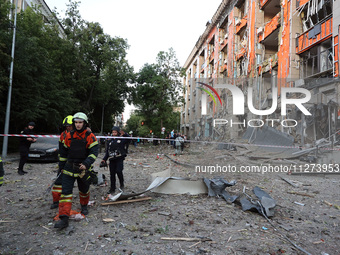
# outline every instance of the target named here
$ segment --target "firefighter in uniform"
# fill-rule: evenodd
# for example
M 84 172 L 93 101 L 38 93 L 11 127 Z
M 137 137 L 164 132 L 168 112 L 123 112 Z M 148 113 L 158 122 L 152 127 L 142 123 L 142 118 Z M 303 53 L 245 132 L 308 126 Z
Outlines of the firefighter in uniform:
M 52 194 L 53 202 L 50 208 L 53 209 L 58 208 L 60 196 L 62 191 L 62 174 L 61 170 L 64 163 L 60 158 L 60 151 L 61 151 L 64 144 L 64 141 L 66 137 L 67 133 L 68 133 L 73 129 L 72 122 L 73 117 L 72 115 L 68 115 L 63 121 L 63 128 L 64 130 L 61 134 L 59 140 L 59 167 L 57 175 L 57 178 L 52 188 Z
M 119 180 L 120 185 L 120 189 L 124 188 L 123 166 L 123 162 L 126 156 L 126 152 L 125 147 L 126 143 L 131 141 L 128 139 L 122 139 L 117 136 L 123 135 L 121 136 L 126 137 L 130 137 L 124 131 L 120 131 L 120 127 L 114 126 L 111 131 L 113 136 L 118 138 L 113 138 L 107 141 L 106 152 L 104 157 L 101 163 L 105 163 L 109 158 L 110 180 L 111 185 L 108 194 L 114 194 L 116 187 L 116 173 Z
M 79 192 L 81 208 L 81 213 L 87 216 L 88 212 L 87 206 L 90 194 L 89 189 L 91 182 L 91 177 L 93 176 L 92 165 L 98 155 L 99 144 L 94 134 L 87 130 L 88 120 L 86 114 L 79 112 L 73 116 L 73 130 L 66 135 L 62 149 L 60 153 L 60 161 L 65 162 L 61 164 L 62 168 L 62 191 L 59 203 L 59 215 L 60 219 L 53 227 L 61 229 L 67 227 L 72 205 L 72 192 L 75 180 L 77 181 Z
M 3 167 L 3 163 L 1 157 L 0 158 L 0 186 L 2 186 L 3 182 L 4 171 Z

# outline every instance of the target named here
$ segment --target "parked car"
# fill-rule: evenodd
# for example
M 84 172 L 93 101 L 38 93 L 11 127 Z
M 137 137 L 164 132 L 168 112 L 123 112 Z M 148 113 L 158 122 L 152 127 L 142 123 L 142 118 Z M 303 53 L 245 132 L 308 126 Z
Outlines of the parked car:
M 39 137 L 35 143 L 31 144 L 30 150 L 29 151 L 28 160 L 31 161 L 57 162 L 58 161 L 58 157 L 59 149 L 58 150 L 59 144 L 59 138 L 45 137 Z

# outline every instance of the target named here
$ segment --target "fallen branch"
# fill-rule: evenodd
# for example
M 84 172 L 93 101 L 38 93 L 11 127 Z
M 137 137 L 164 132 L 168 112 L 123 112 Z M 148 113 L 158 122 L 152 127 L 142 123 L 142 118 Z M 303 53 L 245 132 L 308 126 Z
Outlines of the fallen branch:
M 152 199 L 152 197 L 142 197 L 144 198 L 131 199 L 127 200 L 115 201 L 102 203 L 101 205 L 109 205 L 120 204 L 129 203 L 143 201 Z
M 179 237 L 161 237 L 161 240 L 179 241 L 187 241 L 191 242 L 194 241 L 198 242 L 197 241 L 201 242 L 206 241 L 212 241 L 212 239 L 208 238 L 195 238 Z
M 165 154 L 163 155 L 175 163 L 179 165 L 182 165 L 188 167 L 195 167 L 195 165 L 192 165 L 187 163 L 183 163 L 175 160 Z
M 90 241 L 87 241 L 84 251 L 85 252 L 86 252 L 89 242 Z
M 0 220 L 0 223 L 8 223 L 17 222 L 17 220 Z
M 298 188 L 297 187 L 299 186 L 295 184 L 289 180 L 281 176 L 279 177 L 286 182 L 294 187 Z
M 188 247 L 191 248 L 201 243 L 201 241 L 200 241 L 198 242 L 197 242 L 194 244 Z
M 333 204 L 327 201 L 323 201 L 323 203 L 325 203 L 327 205 L 332 206 Z
M 314 198 L 314 196 L 306 193 L 297 192 L 293 191 L 289 191 L 286 193 L 298 195 L 305 196 L 309 197 Z

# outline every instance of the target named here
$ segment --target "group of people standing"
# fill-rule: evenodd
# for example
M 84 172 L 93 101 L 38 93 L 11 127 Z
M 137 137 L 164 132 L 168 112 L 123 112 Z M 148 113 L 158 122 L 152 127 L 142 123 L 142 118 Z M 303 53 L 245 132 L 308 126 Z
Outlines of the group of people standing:
M 89 127 L 88 118 L 85 113 L 79 112 L 75 114 L 67 116 L 63 121 L 63 131 L 60 136 L 59 143 L 59 159 L 57 177 L 52 188 L 52 194 L 53 202 L 50 209 L 58 208 L 60 220 L 55 223 L 54 227 L 59 229 L 66 228 L 69 224 L 69 219 L 71 212 L 74 182 L 77 181 L 81 208 L 81 213 L 85 215 L 89 213 L 87 206 L 90 198 L 90 185 L 98 180 L 96 174 L 93 170 L 93 165 L 98 155 L 100 146 L 95 135 L 94 135 Z M 119 181 L 121 192 L 124 188 L 124 178 L 123 174 L 124 164 L 124 160 L 127 155 L 128 144 L 130 143 L 129 135 L 116 126 L 111 129 L 111 134 L 112 138 L 106 139 L 105 154 L 100 164 L 106 164 L 109 159 L 110 181 L 110 188 L 107 193 L 112 195 L 116 190 L 116 174 Z M 37 141 L 35 137 L 25 136 L 20 139 L 20 160 L 18 170 L 18 174 L 23 175 L 28 173 L 22 169 L 28 158 L 28 152 L 31 144 Z M 185 138 L 180 134 L 173 131 L 168 135 L 171 140 L 170 144 L 176 148 L 176 154 L 183 151 Z M 34 135 L 33 130 L 35 126 L 35 122 L 29 122 L 27 127 L 22 132 L 23 135 Z M 2 164 L 0 164 L 0 186 L 2 183 L 1 168 Z
M 63 121 L 63 131 L 60 136 L 59 143 L 59 159 L 57 177 L 52 188 L 52 196 L 53 202 L 50 208 L 53 209 L 58 208 L 60 220 L 55 223 L 54 227 L 60 229 L 66 228 L 69 224 L 69 219 L 71 212 L 74 182 L 77 181 L 81 208 L 81 213 L 85 215 L 89 213 L 87 206 L 90 198 L 90 185 L 98 180 L 96 174 L 93 170 L 93 165 L 99 153 L 99 144 L 96 137 L 89 127 L 88 118 L 85 113 L 79 112 L 75 114 L 67 116 Z M 116 191 L 116 174 L 118 177 L 121 191 L 124 187 L 123 166 L 123 161 L 127 155 L 125 147 L 129 140 L 122 137 L 129 137 L 118 127 L 113 127 L 111 131 L 112 139 L 108 139 L 104 159 L 103 157 L 102 162 L 109 160 L 109 164 L 111 185 L 108 193 L 111 194 Z M 20 140 L 20 159 L 18 171 L 20 175 L 27 173 L 22 169 L 28 158 L 28 153 L 31 143 L 35 142 L 37 138 L 31 137 L 22 137 Z M 21 134 L 28 135 L 34 135 L 33 131 L 35 123 L 31 121 Z M 0 170 L 0 186 L 2 178 Z
M 169 144 L 174 147 L 175 151 L 175 155 L 180 154 L 183 152 L 186 139 L 186 136 L 174 130 L 172 130 L 172 131 L 168 133 L 166 139 L 168 139 L 171 141 L 168 141 Z

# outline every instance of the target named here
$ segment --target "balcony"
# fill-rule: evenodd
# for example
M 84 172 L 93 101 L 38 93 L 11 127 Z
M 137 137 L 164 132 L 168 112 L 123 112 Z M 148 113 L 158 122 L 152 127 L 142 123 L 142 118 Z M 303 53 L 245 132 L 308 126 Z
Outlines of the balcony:
M 278 62 L 278 56 L 277 52 L 270 57 L 266 59 L 260 64 L 259 69 L 259 74 L 268 72 L 268 71 L 272 70 L 273 67 L 277 66 Z
M 226 69 L 227 71 L 227 64 L 225 64 L 219 67 L 220 74 L 221 73 L 223 73 Z
M 306 4 L 306 3 L 310 1 L 308 0 L 297 0 L 296 8 L 297 6 L 297 8 L 302 6 Z
M 325 20 L 317 24 L 296 38 L 296 53 L 299 54 L 311 48 L 317 44 L 328 39 L 332 37 L 332 24 L 333 20 L 331 16 Z
M 209 58 L 209 63 L 211 63 L 214 59 L 214 50 L 213 50 L 210 55 Z
M 242 28 L 246 26 L 247 24 L 247 15 L 245 16 L 240 20 L 242 21 L 239 21 L 236 25 L 236 34 L 238 34 Z
M 236 60 L 238 60 L 243 57 L 244 57 L 244 56 L 246 52 L 246 48 L 244 47 L 240 49 L 236 54 Z
M 269 0 L 260 0 L 260 9 L 264 9 L 263 8 L 267 3 Z
M 204 72 L 205 66 L 206 68 L 206 63 L 205 62 L 201 65 L 201 69 L 200 73 Z
M 261 42 L 264 40 L 274 31 L 280 26 L 281 18 L 281 13 L 279 12 L 267 23 L 262 31 L 258 33 L 258 37 L 260 42 Z
M 306 78 L 310 78 L 322 75 L 333 71 L 333 56 L 332 47 L 322 51 L 318 54 L 307 56 L 301 61 L 300 62 L 300 77 L 304 79 Z

